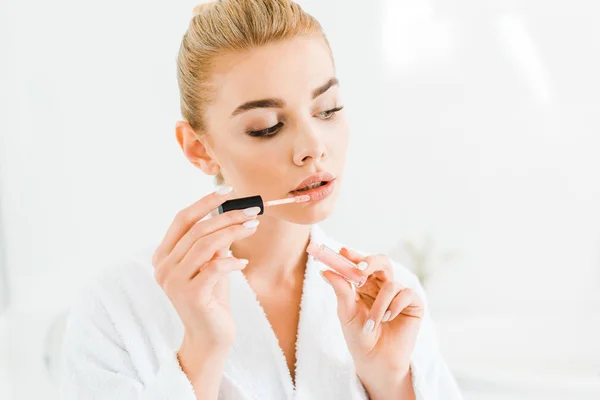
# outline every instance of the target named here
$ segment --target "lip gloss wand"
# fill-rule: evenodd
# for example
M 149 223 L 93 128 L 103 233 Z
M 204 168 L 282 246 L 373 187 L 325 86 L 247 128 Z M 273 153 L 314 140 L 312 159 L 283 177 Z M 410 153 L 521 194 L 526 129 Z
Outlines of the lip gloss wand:
M 292 203 L 303 203 L 310 200 L 310 195 L 302 195 L 280 199 L 267 201 L 265 202 L 259 194 L 255 196 L 245 197 L 228 200 L 219 206 L 218 213 L 221 214 L 228 211 L 237 210 L 241 210 L 250 207 L 260 207 L 260 211 L 257 215 L 263 215 L 265 207 L 268 207 Z

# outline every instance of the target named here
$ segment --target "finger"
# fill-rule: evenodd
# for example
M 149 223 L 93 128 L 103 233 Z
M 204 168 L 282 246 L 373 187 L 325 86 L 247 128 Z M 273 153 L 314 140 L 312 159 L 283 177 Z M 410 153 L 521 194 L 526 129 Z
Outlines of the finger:
M 367 320 L 372 320 L 372 330 L 376 329 L 379 324 L 383 321 L 385 313 L 390 307 L 392 302 L 401 289 L 394 281 L 387 281 L 380 289 L 368 313 Z
M 213 259 L 236 258 L 238 258 L 233 256 L 232 252 L 228 247 L 219 250 L 214 254 Z M 196 277 L 198 273 L 200 273 L 202 268 L 206 267 L 206 263 L 205 265 L 198 268 L 196 270 L 193 274 L 191 278 L 192 280 Z M 237 259 L 245 261 L 245 259 Z
M 364 271 L 368 267 L 368 263 L 365 259 L 369 258 L 362 255 L 356 251 L 345 247 L 342 247 L 339 252 L 339 254 L 356 264 L 356 268 L 360 271 Z M 362 276 L 369 276 L 366 274 L 362 273 L 358 272 Z
M 378 255 L 371 255 L 364 258 L 362 262 L 367 264 L 361 271 L 361 266 L 357 264 L 359 275 L 366 276 L 373 276 L 380 280 L 385 282 L 389 281 L 393 281 L 393 270 L 390 261 L 388 257 L 384 255 L 376 254 Z
M 232 253 L 230 249 L 229 248 L 225 248 L 219 250 L 215 253 L 214 258 L 224 258 L 231 257 L 232 255 Z
M 211 298 L 213 289 L 219 280 L 223 278 L 229 273 L 233 271 L 241 271 L 247 266 L 248 260 L 231 257 L 226 257 L 228 258 L 216 259 L 211 261 L 204 265 L 199 274 L 197 274 L 191 282 L 191 290 L 197 293 L 202 304 L 206 304 Z
M 251 207 L 245 210 L 237 210 L 221 214 L 207 220 L 196 223 L 180 240 L 172 251 L 167 257 L 168 263 L 179 263 L 198 239 L 229 226 L 237 224 L 241 224 L 249 220 L 255 219 L 260 211 L 260 207 Z
M 223 187 L 205 196 L 191 205 L 179 211 L 172 222 L 156 252 L 158 258 L 163 258 L 172 252 L 175 246 L 187 231 L 197 222 L 208 215 L 211 211 L 219 207 L 225 201 L 232 197 L 232 192 L 231 187 Z
M 249 225 L 238 224 L 227 227 L 198 239 L 184 257 L 179 263 L 169 262 L 164 262 L 155 269 L 155 279 L 160 284 L 168 280 L 176 279 L 180 281 L 189 280 L 193 278 L 204 264 L 214 258 L 224 258 L 230 256 L 229 248 L 233 241 L 249 236 L 255 232 L 256 228 Z M 258 220 L 256 220 L 255 224 L 258 224 Z
M 355 298 L 355 293 L 351 284 L 342 276 L 330 270 L 319 271 L 324 280 L 331 285 L 337 297 L 338 315 L 342 324 L 347 324 L 351 322 L 356 314 L 357 306 Z
M 338 253 L 356 264 L 361 276 L 368 276 L 374 274 L 378 278 L 384 280 L 391 280 L 392 276 L 388 271 L 392 272 L 391 264 L 388 257 L 380 254 L 376 255 L 364 256 L 360 253 L 352 249 L 343 246 Z
M 356 251 L 352 249 L 346 247 L 342 247 L 339 252 L 339 254 L 345 257 L 351 261 L 355 263 L 358 263 L 364 260 L 365 256 L 362 255 Z
M 388 322 L 393 320 L 401 313 L 408 316 L 420 318 L 424 315 L 424 305 L 419 295 L 410 288 L 404 288 L 400 290 L 391 303 L 388 309 L 390 313 L 389 318 L 382 322 Z
M 186 254 L 177 268 L 177 274 L 183 279 L 192 279 L 203 265 L 215 258 L 215 254 L 223 249 L 228 249 L 233 241 L 242 239 L 251 235 L 256 231 L 256 227 L 251 228 L 247 228 L 242 225 L 233 225 L 198 239 L 187 254 Z

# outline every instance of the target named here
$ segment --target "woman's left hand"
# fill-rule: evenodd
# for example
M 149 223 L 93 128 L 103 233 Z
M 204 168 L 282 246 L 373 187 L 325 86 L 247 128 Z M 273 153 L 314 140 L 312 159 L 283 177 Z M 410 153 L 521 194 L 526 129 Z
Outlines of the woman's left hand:
M 351 284 L 338 274 L 330 270 L 322 271 L 321 275 L 330 283 L 336 293 L 338 305 L 337 309 L 344 336 L 355 364 L 357 373 L 362 380 L 366 379 L 375 382 L 391 382 L 405 377 L 410 371 L 410 360 L 424 312 L 424 302 L 412 289 L 405 287 L 394 278 L 394 272 L 390 261 L 386 255 L 373 255 L 365 257 L 350 249 L 342 248 L 339 253 L 351 261 L 362 266 L 366 263 L 366 269 L 359 271 L 361 275 L 368 277 L 364 285 L 354 290 Z M 391 374 L 387 378 L 381 374 Z

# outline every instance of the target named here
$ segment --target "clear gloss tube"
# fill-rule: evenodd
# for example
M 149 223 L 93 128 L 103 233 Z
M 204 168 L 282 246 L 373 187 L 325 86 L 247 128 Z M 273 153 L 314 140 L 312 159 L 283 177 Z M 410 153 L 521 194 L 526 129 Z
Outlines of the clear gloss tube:
M 307 253 L 324 264 L 329 268 L 343 277 L 349 282 L 357 287 L 361 287 L 366 282 L 367 277 L 361 274 L 359 269 L 357 269 L 355 264 L 332 249 L 323 244 L 317 244 L 313 242 L 310 242 L 307 248 Z

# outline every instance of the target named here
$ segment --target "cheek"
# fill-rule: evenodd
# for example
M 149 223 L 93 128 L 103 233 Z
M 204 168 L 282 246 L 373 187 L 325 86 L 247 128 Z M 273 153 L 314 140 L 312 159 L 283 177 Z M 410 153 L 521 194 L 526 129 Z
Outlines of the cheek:
M 237 160 L 235 167 L 238 168 L 243 169 L 245 175 L 248 179 L 263 180 L 268 176 L 276 173 L 276 165 L 281 165 L 281 161 L 273 154 L 267 154 L 263 155 L 259 152 L 253 156 L 251 155 L 247 155 Z
M 255 192 L 257 189 L 263 191 L 269 188 L 263 188 L 261 186 L 270 184 L 281 179 L 284 174 L 283 168 L 286 164 L 283 158 L 285 154 L 280 150 L 276 150 L 267 144 L 253 144 L 233 149 L 232 146 L 222 150 L 229 153 L 228 161 L 222 164 L 223 173 L 240 194 L 250 191 Z
M 349 132 L 348 125 L 345 118 L 337 123 L 336 130 L 329 135 L 329 147 L 332 154 L 338 162 L 343 162 L 345 158 L 349 141 Z

